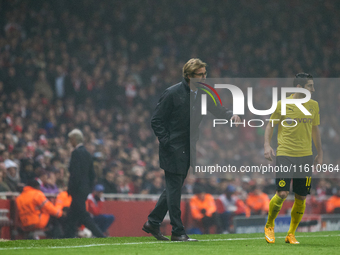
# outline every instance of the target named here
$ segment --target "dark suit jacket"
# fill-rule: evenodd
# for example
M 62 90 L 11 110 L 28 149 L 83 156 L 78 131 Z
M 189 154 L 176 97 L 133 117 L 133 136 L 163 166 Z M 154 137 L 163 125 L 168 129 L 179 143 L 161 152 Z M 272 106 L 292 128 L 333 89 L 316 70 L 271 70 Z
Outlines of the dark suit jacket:
M 73 197 L 87 197 L 88 194 L 91 193 L 94 185 L 95 175 L 93 164 L 92 156 L 86 149 L 83 145 L 78 147 L 72 152 L 71 159 L 69 168 L 70 176 L 68 186 L 68 193 Z
M 202 90 L 198 89 L 196 98 L 194 100 L 194 93 L 190 91 L 188 83 L 184 79 L 183 81 L 170 87 L 164 91 L 157 105 L 151 120 L 151 125 L 155 134 L 158 138 L 160 143 L 159 152 L 160 167 L 166 171 L 178 174 L 187 174 L 190 164 L 194 167 L 196 160 L 196 143 L 199 137 L 199 125 L 203 117 L 201 114 L 201 98 Z M 215 106 L 213 101 L 208 95 L 207 100 L 207 107 L 208 111 L 218 118 L 225 119 L 230 119 L 233 113 L 220 105 Z M 190 160 L 191 153 L 191 162 Z

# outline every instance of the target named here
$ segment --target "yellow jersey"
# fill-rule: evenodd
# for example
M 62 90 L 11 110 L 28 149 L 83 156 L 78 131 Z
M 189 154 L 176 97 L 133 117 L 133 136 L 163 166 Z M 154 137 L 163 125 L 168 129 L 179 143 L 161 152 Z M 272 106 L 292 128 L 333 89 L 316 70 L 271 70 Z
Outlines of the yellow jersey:
M 281 115 L 281 100 L 279 101 L 275 112 L 271 115 L 270 119 L 273 120 L 274 124 L 278 124 L 278 141 L 277 156 L 303 157 L 312 155 L 312 127 L 315 126 L 320 125 L 320 120 L 319 107 L 318 103 L 314 100 L 310 99 L 307 103 L 301 104 L 313 115 L 306 115 L 294 104 L 286 104 L 286 115 Z M 287 98 L 289 99 L 293 99 L 293 94 Z

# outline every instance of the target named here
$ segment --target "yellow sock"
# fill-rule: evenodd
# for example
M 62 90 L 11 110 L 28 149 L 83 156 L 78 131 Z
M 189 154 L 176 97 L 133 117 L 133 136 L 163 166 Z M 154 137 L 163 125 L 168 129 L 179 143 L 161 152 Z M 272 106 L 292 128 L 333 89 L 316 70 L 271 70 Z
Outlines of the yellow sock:
M 266 228 L 270 227 L 274 227 L 275 223 L 274 222 L 276 218 L 282 207 L 283 203 L 285 199 L 280 198 L 276 193 L 273 198 L 271 200 L 269 204 L 268 219 L 267 218 Z
M 295 199 L 291 212 L 291 220 L 290 227 L 288 233 L 288 235 L 291 234 L 295 235 L 295 232 L 303 216 L 306 206 L 306 201 L 304 200 L 300 200 L 296 198 Z

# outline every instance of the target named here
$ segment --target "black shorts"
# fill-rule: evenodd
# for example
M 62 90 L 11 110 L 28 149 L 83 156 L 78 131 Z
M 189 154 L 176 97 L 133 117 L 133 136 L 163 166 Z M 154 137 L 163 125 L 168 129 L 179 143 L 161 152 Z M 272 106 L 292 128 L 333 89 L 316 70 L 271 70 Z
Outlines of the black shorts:
M 288 173 L 276 173 L 276 191 L 290 191 L 290 185 L 292 179 L 293 181 L 293 192 L 298 195 L 305 196 L 310 193 L 312 174 L 310 173 L 299 173 L 300 166 L 304 167 L 305 165 L 312 166 L 314 162 L 313 155 L 309 156 L 301 157 L 277 156 L 276 159 L 276 166 L 287 166 L 292 170 Z M 292 171 L 296 168 L 296 172 Z

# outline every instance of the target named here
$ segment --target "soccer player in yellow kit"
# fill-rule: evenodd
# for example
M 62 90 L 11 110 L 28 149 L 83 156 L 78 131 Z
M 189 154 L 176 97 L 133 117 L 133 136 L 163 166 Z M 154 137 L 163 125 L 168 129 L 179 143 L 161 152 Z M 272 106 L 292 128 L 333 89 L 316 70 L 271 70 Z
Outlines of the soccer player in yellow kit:
M 294 104 L 287 104 L 286 109 L 286 115 L 281 115 L 281 101 L 279 101 L 276 109 L 270 118 L 274 124 L 270 121 L 267 126 L 265 131 L 264 154 L 267 160 L 272 161 L 272 157 L 275 153 L 270 144 L 274 129 L 274 125 L 279 123 L 278 130 L 278 146 L 276 156 L 276 166 L 296 166 L 296 172 L 300 172 L 300 164 L 304 170 L 305 165 L 310 168 L 314 164 L 322 164 L 323 156 L 320 133 L 318 126 L 320 123 L 319 106 L 316 101 L 311 99 L 302 105 L 313 115 L 306 115 Z M 285 240 L 286 243 L 299 244 L 295 237 L 295 232 L 303 216 L 306 205 L 305 201 L 306 197 L 310 192 L 311 182 L 311 171 L 298 179 L 296 175 L 281 175 L 277 173 L 276 178 L 276 193 L 270 202 L 267 222 L 265 228 L 265 238 L 268 243 L 275 243 L 274 222 L 281 208 L 284 201 L 288 195 L 290 187 L 291 179 L 293 179 L 293 191 L 295 194 L 295 200 L 291 212 L 291 218 L 290 227 Z M 294 86 L 300 88 L 304 88 L 308 90 L 312 93 L 314 92 L 314 84 L 312 75 L 305 73 L 299 73 L 294 80 Z M 304 93 L 296 93 L 287 98 L 296 99 L 305 97 Z M 313 163 L 312 143 L 312 139 L 317 149 L 317 154 Z M 280 123 L 285 119 L 284 126 Z

